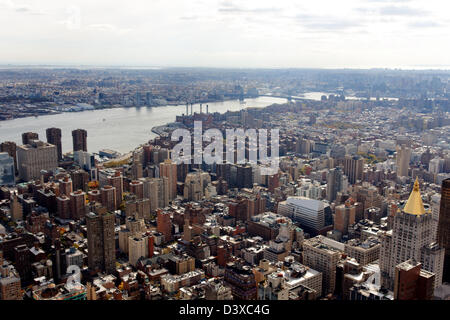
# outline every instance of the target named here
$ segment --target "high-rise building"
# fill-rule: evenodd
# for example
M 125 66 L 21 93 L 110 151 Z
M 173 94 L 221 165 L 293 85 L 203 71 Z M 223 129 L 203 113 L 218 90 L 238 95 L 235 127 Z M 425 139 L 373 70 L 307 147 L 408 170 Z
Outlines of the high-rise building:
M 88 201 L 91 202 L 96 202 L 101 203 L 101 195 L 100 190 L 96 189 L 88 191 Z
M 330 169 L 327 175 L 327 200 L 331 202 L 336 201 L 337 193 L 345 189 L 346 187 L 346 177 L 343 173 L 342 169 L 339 167 L 335 168 Z
M 275 189 L 279 187 L 280 185 L 280 177 L 279 173 L 275 173 L 277 174 L 269 175 L 267 177 L 267 187 L 269 192 L 274 193 L 275 193 Z
M 125 222 L 125 226 L 121 226 L 119 233 L 119 249 L 123 252 L 127 254 L 129 253 L 129 237 L 140 237 L 146 230 L 145 223 L 143 219 L 138 219 L 131 216 L 126 218 Z
M 16 147 L 16 143 L 9 141 L 7 141 L 0 144 L 0 152 L 6 152 L 10 155 L 9 156 L 13 157 L 14 161 L 14 166 L 16 175 L 18 172 L 17 160 Z
M 21 288 L 21 284 L 20 277 L 15 268 L 6 261 L 4 261 L 3 256 L 3 251 L 0 251 L 0 300 L 22 300 L 23 296 Z
M 364 163 L 364 159 L 358 156 L 346 156 L 344 160 L 344 172 L 347 177 L 350 184 L 355 184 L 358 180 L 362 180 Z
M 145 236 L 139 235 L 141 236 L 135 235 L 137 236 L 132 236 L 128 237 L 129 245 L 128 243 L 129 251 L 129 263 L 135 266 L 138 261 L 138 259 L 142 257 L 144 258 L 148 257 L 148 238 Z
M 29 132 L 27 132 L 22 134 L 22 141 L 23 145 L 25 145 L 29 144 L 34 140 L 38 140 L 39 138 L 37 133 Z
M 107 183 L 116 189 L 116 201 L 119 206 L 122 202 L 123 198 L 123 177 L 121 172 L 117 170 L 116 170 L 113 175 L 107 177 Z
M 157 211 L 157 231 L 163 234 L 164 236 L 164 242 L 168 242 L 172 240 L 172 222 L 170 217 L 170 213 L 159 209 Z
M 131 175 L 132 179 L 136 180 L 142 178 L 143 176 L 143 153 L 141 152 L 139 153 L 133 152 L 132 162 L 131 169 Z
M 58 160 L 62 160 L 62 153 L 61 134 L 61 129 L 59 128 L 50 128 L 46 129 L 46 134 L 47 142 L 56 146 L 57 148 Z
M 101 195 L 101 201 L 102 205 L 106 207 L 108 211 L 115 211 L 117 208 L 116 196 L 116 192 L 115 188 L 109 185 L 106 185 L 100 189 Z
M 422 264 L 412 259 L 406 261 L 399 264 L 395 267 L 394 300 L 431 300 L 433 297 L 435 275 L 432 273 L 421 269 L 421 265 Z
M 343 205 L 336 206 L 335 210 L 334 229 L 339 231 L 343 235 L 348 234 L 348 227 L 355 223 L 356 209 L 353 198 L 348 198 Z
M 237 178 L 236 180 L 238 189 L 239 188 L 252 188 L 253 186 L 252 167 L 249 165 L 237 165 Z
M 56 198 L 57 210 L 57 216 L 62 219 L 70 219 L 71 217 L 71 203 L 70 199 L 67 195 L 63 194 L 60 195 L 60 196 Z
M 0 185 L 14 185 L 15 183 L 15 177 L 14 160 L 8 153 L 4 152 L 0 152 Z
M 21 204 L 18 200 L 16 193 L 15 193 L 11 196 L 10 203 L 10 207 L 11 217 L 13 221 L 23 220 L 23 209 Z
M 159 208 L 163 208 L 169 205 L 169 196 L 168 177 L 162 178 L 145 178 L 140 180 L 144 182 L 144 197 L 150 200 L 150 210 L 153 214 Z
M 318 293 L 325 295 L 330 293 L 334 293 L 336 282 L 336 267 L 345 249 L 344 244 L 322 236 L 318 236 L 310 239 L 304 240 L 303 245 L 303 264 L 322 273 L 322 293 Z
M 167 159 L 163 161 L 165 162 L 160 163 L 160 177 L 166 177 L 168 178 L 169 188 L 169 200 L 172 200 L 176 198 L 177 194 L 177 165 L 170 160 L 171 159 Z
M 142 181 L 134 180 L 132 181 L 131 181 L 129 185 L 130 193 L 134 194 L 137 198 L 138 199 L 140 200 L 144 198 L 144 185 Z
M 60 194 L 65 194 L 63 195 L 69 196 L 72 191 L 73 191 L 72 184 L 72 179 L 71 181 L 70 175 L 68 175 L 59 180 L 59 188 Z
M 79 151 L 79 150 L 88 152 L 87 151 L 87 131 L 82 129 L 72 130 L 73 144 L 73 151 Z
M 186 177 L 183 193 L 184 198 L 189 201 L 200 201 L 204 195 L 202 185 L 197 173 L 189 173 Z
M 442 183 L 439 216 L 438 227 L 437 240 L 440 246 L 445 249 L 445 254 L 443 276 L 443 282 L 450 282 L 450 179 L 445 179 Z
M 242 264 L 241 262 L 236 261 L 234 262 L 229 262 L 225 269 L 224 280 L 231 288 L 234 299 L 239 300 L 257 300 L 257 288 L 255 276 L 250 267 Z
M 147 198 L 139 199 L 134 195 L 130 195 L 125 198 L 125 211 L 126 217 L 134 217 L 137 219 L 144 219 L 148 220 L 151 219 L 150 212 L 151 214 L 150 205 L 150 200 Z
M 435 158 L 429 161 L 429 166 L 428 171 L 431 173 L 436 175 L 440 173 L 444 172 L 444 168 L 445 160 L 441 158 Z
M 365 266 L 378 260 L 380 255 L 380 249 L 381 245 L 379 240 L 376 236 L 372 236 L 362 241 L 361 239 L 351 239 L 345 243 L 345 254 L 352 258 L 356 259 L 361 266 Z
M 283 201 L 278 204 L 278 214 L 288 217 L 297 222 L 310 233 L 318 233 L 325 225 L 325 219 L 324 202 L 319 200 L 310 199 L 305 197 L 299 197 L 288 197 L 286 201 Z
M 39 179 L 41 175 L 41 170 L 47 170 L 51 171 L 56 169 L 58 166 L 58 159 L 56 146 L 36 140 L 32 140 L 31 144 L 22 145 L 17 147 L 17 160 L 18 164 L 19 178 L 25 181 L 29 181 L 33 179 Z
M 105 271 L 111 273 L 115 271 L 115 215 L 108 211 L 103 207 L 98 209 L 96 213 L 90 211 L 86 216 L 88 247 L 88 265 L 91 270 Z
M 74 162 L 87 172 L 89 172 L 90 175 L 93 181 L 98 179 L 97 175 L 97 171 L 95 165 L 95 159 L 94 155 L 84 151 L 80 150 L 73 152 L 73 158 Z
M 441 194 L 437 193 L 435 193 L 431 198 L 431 206 L 433 221 L 433 234 L 437 235 L 436 236 L 436 241 L 437 239 L 438 231 L 438 227 L 440 208 Z
M 394 288 L 395 268 L 397 265 L 410 259 L 421 262 L 424 270 L 431 272 L 435 274 L 435 286 L 440 286 L 442 283 L 442 278 L 444 254 L 444 249 L 440 248 L 434 241 L 434 237 L 432 233 L 433 227 L 432 215 L 428 205 L 426 210 L 423 203 L 420 192 L 418 179 L 416 179 L 413 189 L 403 209 L 398 209 L 394 216 L 393 229 L 382 234 L 381 233 L 380 266 L 382 285 L 391 290 Z
M 408 176 L 409 163 L 410 163 L 411 158 L 411 154 L 412 152 L 410 148 L 405 145 L 401 145 L 396 147 L 397 154 L 396 156 L 397 176 Z
M 208 172 L 193 172 L 188 174 L 187 174 L 184 186 L 183 195 L 186 200 L 193 201 L 197 201 L 201 200 L 204 195 L 205 188 L 211 183 L 211 178 Z
M 75 220 L 79 220 L 83 218 L 84 218 L 86 211 L 86 193 L 81 190 L 77 190 L 77 191 L 70 193 L 71 218 Z
M 82 170 L 71 171 L 72 186 L 73 190 L 77 190 L 80 189 L 86 191 L 87 191 L 87 185 L 89 181 L 89 175 L 86 171 Z

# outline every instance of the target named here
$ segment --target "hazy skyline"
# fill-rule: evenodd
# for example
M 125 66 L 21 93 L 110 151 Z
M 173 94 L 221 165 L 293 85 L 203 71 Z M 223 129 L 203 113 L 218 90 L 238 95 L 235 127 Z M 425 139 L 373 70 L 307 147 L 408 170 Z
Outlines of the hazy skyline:
M 4 44 L 0 53 L 0 64 L 23 64 L 122 66 L 248 67 L 287 68 L 449 68 L 450 34 L 449 3 L 437 0 L 420 1 L 408 0 L 289 1 L 285 0 L 273 1 L 260 0 L 236 1 L 199 0 L 195 1 L 132 0 L 128 1 L 101 0 L 91 1 L 28 1 L 0 0 L 0 41 Z

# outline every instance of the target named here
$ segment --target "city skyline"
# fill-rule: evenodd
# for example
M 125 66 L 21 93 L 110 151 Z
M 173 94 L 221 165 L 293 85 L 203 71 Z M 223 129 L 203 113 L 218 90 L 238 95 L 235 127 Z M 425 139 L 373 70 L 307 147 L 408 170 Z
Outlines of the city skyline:
M 450 33 L 449 4 L 431 0 L 356 0 L 274 1 L 200 0 L 62 1 L 0 0 L 0 41 L 6 44 L 0 51 L 0 305 L 8 300 L 82 301 L 84 306 L 96 301 L 141 301 L 149 312 L 163 311 L 165 317 L 192 316 L 211 318 L 240 315 L 278 317 L 291 308 L 301 317 L 310 304 L 316 317 L 347 316 L 362 304 L 348 301 L 413 301 L 450 300 Z M 314 301 L 333 304 L 332 308 L 318 308 Z M 136 308 L 120 307 L 126 317 Z

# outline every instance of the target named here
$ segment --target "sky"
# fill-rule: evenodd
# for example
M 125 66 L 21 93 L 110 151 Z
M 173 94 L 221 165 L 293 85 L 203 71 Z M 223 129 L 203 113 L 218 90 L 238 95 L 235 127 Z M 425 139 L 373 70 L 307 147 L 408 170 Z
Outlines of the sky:
M 222 0 L 81 0 L 77 1 L 57 0 L 0 0 L 0 64 L 35 65 L 136 66 L 179 67 L 271 68 L 357 68 L 450 69 L 450 1 L 438 0 L 261 0 L 230 1 Z

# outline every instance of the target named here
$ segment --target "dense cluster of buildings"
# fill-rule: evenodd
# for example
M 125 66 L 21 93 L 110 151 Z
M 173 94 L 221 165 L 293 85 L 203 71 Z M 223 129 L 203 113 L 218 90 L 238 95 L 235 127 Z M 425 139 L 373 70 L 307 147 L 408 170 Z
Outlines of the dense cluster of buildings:
M 202 121 L 204 129 L 216 128 L 222 131 L 232 128 L 280 129 L 280 164 L 276 174 L 262 175 L 264 164 L 236 164 L 227 162 L 211 164 L 177 164 L 172 161 L 174 143 L 168 135 L 162 135 L 135 149 L 128 160 L 101 162 L 88 152 L 87 132 L 81 129 L 73 131 L 73 153 L 61 154 L 61 131 L 56 128 L 47 129 L 45 143 L 33 132 L 23 133 L 21 145 L 3 141 L 0 148 L 0 299 L 66 300 L 71 299 L 107 300 L 211 299 L 218 300 L 295 300 L 336 299 L 341 300 L 446 299 L 450 278 L 450 119 L 445 106 L 436 101 L 431 112 L 423 113 L 420 106 L 406 110 L 384 102 L 341 100 L 326 97 L 320 101 L 305 100 L 259 109 L 249 108 L 238 112 L 185 114 L 176 118 L 180 126 L 191 130 L 195 121 Z M 249 143 L 244 151 L 248 155 L 252 147 Z

